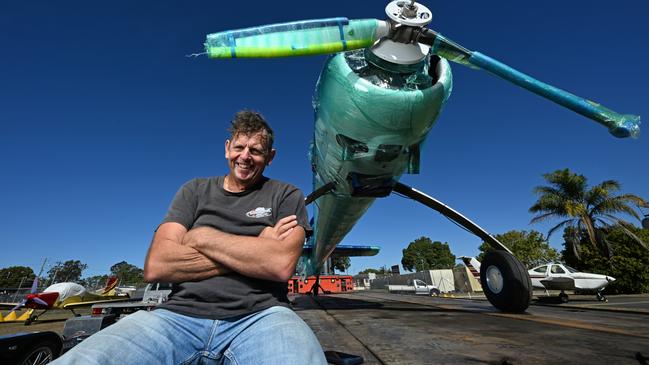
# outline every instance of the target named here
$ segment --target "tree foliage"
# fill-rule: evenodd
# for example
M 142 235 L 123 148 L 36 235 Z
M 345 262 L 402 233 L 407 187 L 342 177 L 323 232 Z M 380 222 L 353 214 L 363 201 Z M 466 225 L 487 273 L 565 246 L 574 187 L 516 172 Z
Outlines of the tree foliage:
M 28 287 L 32 284 L 35 274 L 30 267 L 20 266 L 13 266 L 1 269 L 0 270 L 0 287 L 5 288 L 17 288 L 20 286 L 24 287 Z
M 550 247 L 543 235 L 539 232 L 534 230 L 530 231 L 523 231 L 513 230 L 502 234 L 495 235 L 495 238 L 508 247 L 517 258 L 528 268 L 551 261 L 555 261 L 559 259 L 559 252 L 555 249 Z M 492 249 L 488 243 L 483 242 L 479 248 L 481 253 L 478 257 L 478 261 L 483 261 L 486 252 Z
M 615 227 L 606 231 L 607 238 L 611 245 L 611 259 L 604 257 L 588 243 L 589 239 L 586 232 L 571 232 L 569 227 L 564 234 L 564 250 L 562 251 L 563 259 L 567 264 L 581 271 L 598 273 L 612 276 L 617 279 L 606 288 L 606 292 L 614 294 L 626 294 L 645 293 L 649 292 L 649 251 L 641 246 L 622 229 Z M 634 234 L 642 240 L 645 244 L 649 244 L 649 230 L 636 228 L 631 228 Z M 573 247 L 575 235 L 580 237 L 582 248 L 579 256 L 575 255 Z
M 48 270 L 48 282 L 51 284 L 59 282 L 76 282 L 80 281 L 82 272 L 87 268 L 87 265 L 82 263 L 78 260 L 69 260 L 62 263 L 58 262 Z
M 337 270 L 341 272 L 345 272 L 351 265 L 351 261 L 349 257 L 345 256 L 338 256 L 336 257 L 332 257 L 331 264 L 331 268 Z
M 108 275 L 96 275 L 94 276 L 88 277 L 81 280 L 79 283 L 85 287 L 90 290 L 95 290 L 103 288 L 109 277 Z
M 447 243 L 442 243 L 438 241 L 432 242 L 430 238 L 426 237 L 420 237 L 409 244 L 407 248 L 402 250 L 403 256 L 401 262 L 404 269 L 408 271 L 419 271 L 439 269 L 452 269 L 455 263 L 455 257 L 451 252 Z
M 111 266 L 110 271 L 112 275 L 117 277 L 119 281 L 120 285 L 127 285 L 140 286 L 144 282 L 143 273 L 143 269 L 137 267 L 137 266 L 130 264 L 125 261 L 122 261 Z
M 615 227 L 638 243 L 644 245 L 640 239 L 632 232 L 633 225 L 626 221 L 615 216 L 620 213 L 625 213 L 640 220 L 640 217 L 633 206 L 649 206 L 645 200 L 633 194 L 614 195 L 621 188 L 620 183 L 614 180 L 608 180 L 589 188 L 586 177 L 573 173 L 567 168 L 542 175 L 550 186 L 537 186 L 534 190 L 539 197 L 536 203 L 528 211 L 539 214 L 532 219 L 532 223 L 554 218 L 561 219 L 559 223 L 548 231 L 548 237 L 561 228 L 573 227 L 569 232 L 577 233 L 583 231 L 587 233 L 588 241 L 582 241 L 579 236 L 572 237 L 575 243 L 573 247 L 575 256 L 578 256 L 583 242 L 589 244 L 604 257 L 610 257 L 611 246 L 603 231 L 611 229 Z

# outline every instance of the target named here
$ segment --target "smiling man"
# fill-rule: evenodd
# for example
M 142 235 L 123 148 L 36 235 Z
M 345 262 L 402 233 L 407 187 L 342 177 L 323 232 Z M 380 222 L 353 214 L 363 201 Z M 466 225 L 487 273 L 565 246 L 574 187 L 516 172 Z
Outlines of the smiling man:
M 225 156 L 229 169 L 228 175 L 190 180 L 176 194 L 164 219 L 156 231 L 145 262 L 145 281 L 150 282 L 162 281 L 174 283 L 169 300 L 151 312 L 138 312 L 95 334 L 61 357 L 56 363 L 103 364 L 181 364 L 206 363 L 229 364 L 327 364 L 322 350 L 312 330 L 289 308 L 287 296 L 287 281 L 293 273 L 305 239 L 305 232 L 310 231 L 302 192 L 292 185 L 265 177 L 263 173 L 274 157 L 273 132 L 261 115 L 250 110 L 237 113 L 230 129 L 231 137 L 225 143 Z

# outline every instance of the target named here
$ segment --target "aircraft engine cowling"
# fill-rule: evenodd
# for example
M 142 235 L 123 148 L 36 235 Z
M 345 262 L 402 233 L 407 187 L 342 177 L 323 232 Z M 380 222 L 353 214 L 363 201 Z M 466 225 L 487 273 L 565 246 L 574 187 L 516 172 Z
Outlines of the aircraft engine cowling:
M 315 121 L 315 136 L 310 158 L 314 171 L 314 190 L 330 182 L 336 183 L 335 190 L 317 199 L 314 209 L 314 234 L 310 242 L 314 247 L 312 255 L 301 267 L 309 275 L 317 272 L 328 256 L 370 206 L 375 198 L 387 195 L 404 172 L 418 173 L 419 153 L 422 144 L 449 96 L 452 88 L 452 76 L 448 62 L 435 56 L 427 57 L 416 65 L 395 65 L 372 56 L 371 52 L 358 50 L 334 55 L 328 59 L 320 76 L 314 97 Z

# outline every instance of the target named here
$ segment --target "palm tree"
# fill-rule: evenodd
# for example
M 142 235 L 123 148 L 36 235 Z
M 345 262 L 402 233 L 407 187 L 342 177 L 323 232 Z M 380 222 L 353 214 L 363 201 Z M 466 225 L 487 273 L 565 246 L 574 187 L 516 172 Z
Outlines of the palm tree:
M 625 213 L 641 220 L 633 206 L 648 207 L 647 201 L 633 194 L 614 195 L 621 187 L 618 181 L 608 180 L 589 188 L 586 177 L 573 173 L 568 169 L 563 169 L 542 175 L 551 186 L 538 186 L 533 190 L 539 197 L 536 203 L 528 210 L 532 213 L 541 213 L 532 219 L 530 223 L 534 223 L 554 218 L 564 219 L 548 231 L 548 239 L 557 229 L 572 227 L 568 232 L 572 233 L 572 246 L 576 256 L 579 257 L 580 234 L 585 232 L 586 236 L 595 249 L 607 258 L 611 255 L 610 244 L 606 237 L 606 231 L 613 227 L 618 227 L 630 237 L 646 248 L 644 242 L 628 229 L 632 224 L 615 216 L 615 214 Z

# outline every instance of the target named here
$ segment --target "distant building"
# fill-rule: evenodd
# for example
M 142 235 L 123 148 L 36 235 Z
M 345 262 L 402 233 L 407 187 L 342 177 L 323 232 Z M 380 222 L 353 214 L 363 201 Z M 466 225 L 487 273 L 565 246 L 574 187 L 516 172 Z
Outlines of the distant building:
M 353 276 L 353 282 L 355 291 L 356 290 L 365 290 L 370 289 L 371 284 L 371 280 L 372 281 L 376 279 L 376 274 L 374 273 L 366 273 L 362 274 L 358 274 Z
M 419 272 L 399 275 L 395 275 L 376 279 L 371 282 L 371 289 L 385 289 L 389 285 L 405 285 L 413 279 L 418 279 L 423 281 L 427 284 L 435 285 L 442 293 L 448 293 L 455 292 L 455 282 L 453 272 L 451 269 L 445 269 L 441 270 L 427 270 Z

